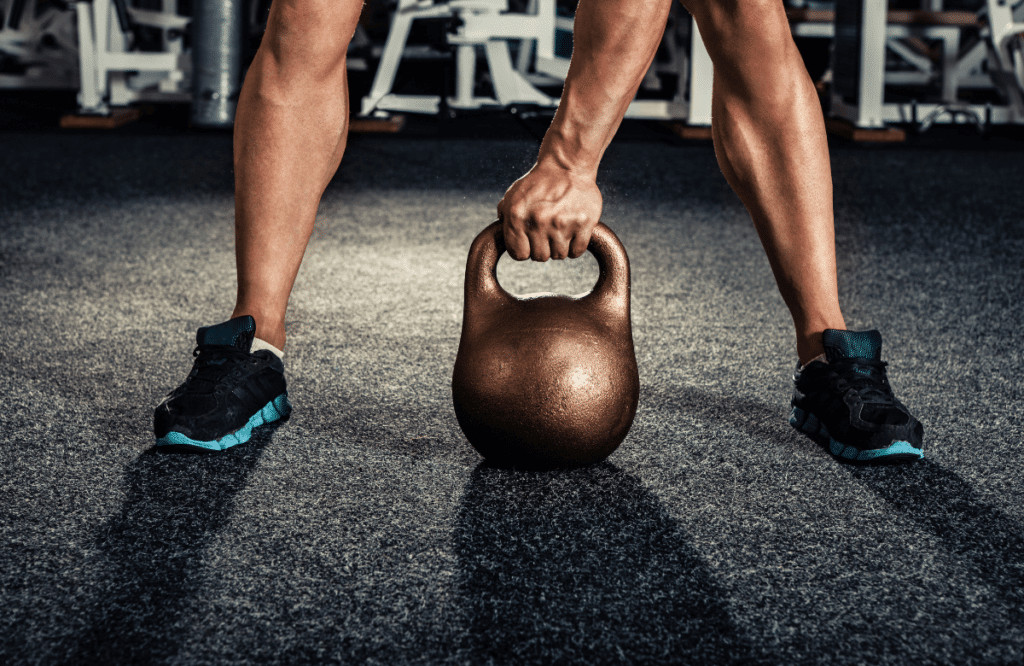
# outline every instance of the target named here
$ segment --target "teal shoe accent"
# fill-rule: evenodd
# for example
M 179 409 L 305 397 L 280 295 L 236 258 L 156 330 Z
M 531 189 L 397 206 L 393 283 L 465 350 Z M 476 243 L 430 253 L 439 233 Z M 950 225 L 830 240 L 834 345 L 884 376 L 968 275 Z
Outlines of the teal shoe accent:
M 883 449 L 868 449 L 862 450 L 842 444 L 831 437 L 826 428 L 814 415 L 794 406 L 792 409 L 789 421 L 793 427 L 814 438 L 820 437 L 823 442 L 827 440 L 829 451 L 834 455 L 850 461 L 877 461 L 892 456 L 898 456 L 901 460 L 920 459 L 924 457 L 923 450 L 915 447 L 907 441 L 897 441 Z
M 292 409 L 286 393 L 283 393 L 256 412 L 243 427 L 217 440 L 205 441 L 194 440 L 178 432 L 170 432 L 162 438 L 158 439 L 156 443 L 157 447 L 168 446 L 196 449 L 208 451 L 218 451 L 225 450 L 233 446 L 247 442 L 251 437 L 253 429 L 279 420 L 289 415 Z
M 790 425 L 794 427 L 800 429 L 805 419 L 803 410 L 797 407 L 792 407 L 791 414 L 789 420 Z
M 923 450 L 916 448 L 908 442 L 902 441 L 897 441 L 885 449 L 875 450 L 865 450 L 860 452 L 857 458 L 859 460 L 871 460 L 895 455 L 908 456 L 917 456 L 919 459 L 924 457 Z
M 255 319 L 249 315 L 245 315 L 214 326 L 203 327 L 198 330 L 196 338 L 198 345 L 223 345 L 237 348 L 249 352 L 255 333 Z

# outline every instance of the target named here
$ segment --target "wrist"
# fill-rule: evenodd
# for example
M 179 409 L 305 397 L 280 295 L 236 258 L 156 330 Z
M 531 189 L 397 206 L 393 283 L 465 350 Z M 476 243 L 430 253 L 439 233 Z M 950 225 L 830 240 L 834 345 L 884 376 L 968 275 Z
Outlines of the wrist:
M 587 136 L 587 128 L 565 121 L 557 115 L 546 133 L 538 154 L 537 165 L 560 169 L 574 176 L 595 180 L 600 162 L 605 147 L 601 141 Z

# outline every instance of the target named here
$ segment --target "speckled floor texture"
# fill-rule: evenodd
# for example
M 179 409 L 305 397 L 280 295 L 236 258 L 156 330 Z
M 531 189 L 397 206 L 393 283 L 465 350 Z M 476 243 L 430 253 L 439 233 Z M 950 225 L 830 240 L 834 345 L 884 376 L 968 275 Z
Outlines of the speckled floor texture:
M 228 318 L 235 291 L 231 135 L 212 131 L 3 132 L 0 141 L 0 664 L 1019 664 L 1024 662 L 1024 392 L 1024 205 L 1024 151 L 956 146 L 832 146 L 841 300 L 851 329 L 880 328 L 892 384 L 926 426 L 925 460 L 907 467 L 856 467 L 842 463 L 786 423 L 795 352 L 791 324 L 748 216 L 721 176 L 710 145 L 676 142 L 657 132 L 612 144 L 601 172 L 606 221 L 626 245 L 632 262 L 634 335 L 642 388 L 637 418 L 626 441 L 605 463 L 566 473 L 489 469 L 462 436 L 451 407 L 450 378 L 459 339 L 465 254 L 509 182 L 529 166 L 537 145 L 527 125 L 512 123 L 506 132 L 353 137 L 345 162 L 323 198 L 317 225 L 293 295 L 285 360 L 294 415 L 221 455 L 171 455 L 153 451 L 152 408 L 188 373 L 196 328 Z M 594 283 L 597 264 L 588 257 L 559 265 L 500 263 L 499 278 L 511 291 L 579 293 Z

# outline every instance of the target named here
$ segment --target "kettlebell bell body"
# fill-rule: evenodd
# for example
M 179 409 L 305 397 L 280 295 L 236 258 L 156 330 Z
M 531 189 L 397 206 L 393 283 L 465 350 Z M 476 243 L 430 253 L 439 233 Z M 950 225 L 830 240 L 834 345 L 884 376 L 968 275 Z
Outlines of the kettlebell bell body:
M 589 248 L 599 263 L 600 275 L 593 290 L 580 298 L 556 295 L 516 298 L 500 287 L 496 274 L 498 260 L 505 249 L 501 222 L 494 222 L 475 238 L 467 260 L 463 328 L 452 380 L 453 403 L 458 421 L 469 442 L 492 464 L 532 469 L 546 469 L 586 465 L 604 460 L 626 437 L 638 404 L 639 382 L 631 329 L 629 262 L 624 248 L 610 229 L 601 223 L 594 228 Z

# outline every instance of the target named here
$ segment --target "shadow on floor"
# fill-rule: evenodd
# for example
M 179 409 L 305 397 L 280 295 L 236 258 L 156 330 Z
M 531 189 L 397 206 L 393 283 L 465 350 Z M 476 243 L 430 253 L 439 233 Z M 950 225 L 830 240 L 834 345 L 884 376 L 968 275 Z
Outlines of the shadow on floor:
M 1024 540 L 1019 523 L 999 509 L 982 500 L 969 482 L 928 456 L 929 444 L 926 423 L 925 440 L 925 458 L 915 463 L 898 465 L 855 465 L 834 456 L 830 460 L 823 458 L 821 464 L 837 464 L 847 469 L 852 477 L 869 488 L 892 507 L 896 514 L 907 518 L 938 538 L 961 566 L 967 568 L 990 586 L 994 594 L 989 603 L 1000 604 L 1019 627 L 1024 623 Z M 755 401 L 704 393 L 692 388 L 684 388 L 670 394 L 658 393 L 651 397 L 699 419 L 724 423 L 757 439 L 769 440 L 782 447 L 795 447 L 804 436 L 793 431 L 783 417 L 783 411 Z
M 713 581 L 712 575 L 674 520 L 636 478 L 607 463 L 573 471 L 533 473 L 497 470 L 482 463 L 473 473 L 462 500 L 453 542 L 460 568 L 459 591 L 469 623 L 468 633 L 458 647 L 461 661 L 474 664 L 495 663 L 659 663 L 754 663 L 753 650 L 731 621 L 724 593 Z
M 964 566 L 969 567 L 994 591 L 994 598 L 987 600 L 990 605 L 998 603 L 1019 628 L 1024 624 L 1024 537 L 1017 522 L 997 508 L 979 499 L 970 484 L 955 473 L 942 467 L 935 461 L 926 458 L 920 462 L 905 466 L 859 467 L 851 470 L 852 475 L 891 505 L 896 512 L 907 517 L 940 539 L 954 558 Z
M 691 387 L 644 386 L 641 390 L 640 403 L 642 409 L 658 419 L 657 412 L 673 412 L 716 425 L 726 424 L 731 428 L 758 439 L 770 440 L 782 446 L 791 446 L 798 443 L 811 441 L 791 427 L 788 422 L 789 409 L 787 396 L 785 405 L 770 406 L 758 401 L 710 393 Z
M 123 481 L 127 497 L 120 512 L 100 529 L 97 539 L 98 550 L 107 557 L 104 565 L 103 594 L 94 600 L 88 616 L 92 622 L 79 633 L 77 643 L 62 651 L 61 664 L 113 664 L 150 663 L 164 660 L 176 654 L 194 619 L 188 611 L 197 588 L 196 574 L 202 569 L 201 551 L 225 526 L 232 516 L 235 496 L 244 488 L 279 422 L 258 430 L 249 442 L 223 452 L 207 454 L 166 454 L 151 448 L 138 457 L 126 470 Z

